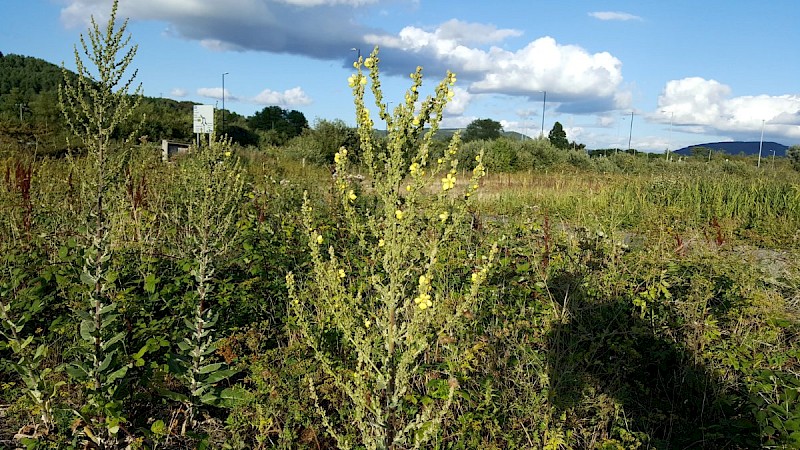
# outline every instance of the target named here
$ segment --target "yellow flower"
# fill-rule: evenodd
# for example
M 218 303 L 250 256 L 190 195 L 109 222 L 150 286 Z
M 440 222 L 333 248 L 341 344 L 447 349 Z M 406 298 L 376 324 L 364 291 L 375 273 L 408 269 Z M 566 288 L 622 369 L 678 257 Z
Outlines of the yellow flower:
M 369 57 L 364 60 L 364 66 L 368 68 L 369 68 L 373 67 L 374 63 L 374 59 L 371 57 Z
M 318 235 L 316 239 L 318 245 L 321 245 L 324 241 L 322 235 Z
M 348 77 L 348 84 L 350 88 L 355 87 L 357 78 L 356 75 L 350 75 L 352 76 Z M 355 64 L 353 65 L 357 67 L 357 63 L 353 63 Z
M 448 91 L 447 95 L 448 99 L 452 100 L 454 96 L 454 92 L 452 91 Z
M 444 211 L 438 216 L 441 221 L 444 222 L 449 218 L 449 213 L 446 211 Z
M 472 283 L 476 283 L 478 279 L 478 274 L 474 272 L 473 274 L 472 272 L 471 279 Z
M 427 293 L 423 293 L 414 299 L 415 304 L 422 310 L 424 310 L 432 306 L 431 296 Z
M 343 269 L 339 269 L 338 272 L 338 277 L 341 279 L 345 278 L 346 275 L 344 270 Z
M 426 286 L 430 284 L 430 278 L 423 274 L 424 275 L 420 275 L 419 280 L 419 285 L 422 286 Z
M 351 202 L 352 201 L 356 200 L 357 197 L 353 190 L 350 190 L 348 194 L 348 198 Z
M 415 162 L 410 165 L 409 170 L 412 176 L 416 176 L 419 172 L 420 167 L 418 163 Z
M 441 179 L 442 185 L 442 189 L 443 191 L 447 191 L 455 187 L 456 180 L 453 174 L 452 173 L 448 173 L 447 177 Z
M 407 185 L 406 188 L 407 192 L 411 192 L 412 188 L 410 185 Z
M 231 155 L 231 151 L 226 151 L 224 154 L 225 157 L 230 157 Z
M 439 158 L 437 161 L 438 164 L 442 164 L 444 161 L 444 159 L 443 158 Z
M 379 239 L 378 243 L 378 247 L 384 247 L 385 243 L 385 240 L 381 238 L 382 239 Z
M 371 321 L 369 319 L 365 319 L 364 322 L 364 327 L 367 329 L 369 329 L 371 325 Z
M 395 211 L 395 216 L 397 220 L 402 220 L 404 216 L 404 212 L 403 211 L 398 209 L 398 210 Z
M 343 147 L 335 154 L 334 159 L 335 163 L 339 164 L 344 162 L 346 158 L 348 151 Z

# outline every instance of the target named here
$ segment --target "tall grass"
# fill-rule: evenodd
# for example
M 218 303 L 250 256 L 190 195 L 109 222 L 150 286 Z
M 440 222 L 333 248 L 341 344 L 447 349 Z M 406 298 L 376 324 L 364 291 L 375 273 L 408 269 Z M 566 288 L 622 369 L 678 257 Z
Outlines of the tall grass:
M 484 189 L 478 195 L 478 208 L 485 214 L 492 216 L 505 216 L 537 212 L 566 222 L 592 224 L 613 229 L 620 228 L 641 232 L 655 231 L 667 226 L 679 231 L 695 230 L 722 224 L 733 234 L 746 234 L 747 238 L 758 238 L 760 242 L 771 246 L 794 245 L 794 234 L 800 225 L 800 186 L 795 179 L 777 178 L 766 175 L 753 178 L 724 173 L 703 177 L 683 173 L 647 175 L 603 174 L 589 172 L 555 174 L 528 173 L 506 174 L 491 174 L 484 181 Z

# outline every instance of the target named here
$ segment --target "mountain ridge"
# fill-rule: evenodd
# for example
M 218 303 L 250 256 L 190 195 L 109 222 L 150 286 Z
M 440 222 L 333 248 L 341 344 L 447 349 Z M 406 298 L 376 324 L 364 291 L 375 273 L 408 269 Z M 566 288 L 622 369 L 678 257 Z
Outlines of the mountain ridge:
M 761 147 L 761 157 L 770 156 L 774 153 L 779 157 L 785 156 L 789 146 L 772 141 L 725 141 L 723 142 L 713 142 L 693 145 L 681 148 L 672 152 L 682 155 L 688 156 L 700 152 L 706 154 L 705 148 L 731 155 L 738 155 L 743 154 L 753 156 L 759 154 L 759 147 Z

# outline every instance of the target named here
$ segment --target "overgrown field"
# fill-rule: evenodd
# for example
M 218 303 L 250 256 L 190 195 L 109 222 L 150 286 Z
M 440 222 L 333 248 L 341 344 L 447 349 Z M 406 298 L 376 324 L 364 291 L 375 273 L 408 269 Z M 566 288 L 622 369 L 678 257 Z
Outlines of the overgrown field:
M 710 448 L 794 447 L 798 445 L 800 269 L 797 260 L 800 196 L 797 178 L 693 173 L 694 168 L 646 175 L 602 174 L 595 172 L 496 174 L 483 179 L 473 201 L 433 259 L 403 269 L 397 282 L 408 299 L 416 295 L 419 273 L 429 264 L 443 304 L 447 295 L 464 295 L 493 242 L 499 250 L 472 307 L 461 312 L 457 330 L 429 324 L 419 330 L 431 340 L 420 353 L 397 413 L 409 420 L 427 407 L 449 399 L 449 379 L 457 380 L 450 404 L 427 445 L 443 448 Z M 119 417 L 118 441 L 148 448 L 182 448 L 206 442 L 213 448 L 331 448 L 337 445 L 327 426 L 359 445 L 358 409 L 316 359 L 291 308 L 285 277 L 290 271 L 311 293 L 327 272 L 318 272 L 309 245 L 308 222 L 323 242 L 320 258 L 326 258 L 329 243 L 346 278 L 343 288 L 367 297 L 378 295 L 364 286 L 377 262 L 364 255 L 329 171 L 218 144 L 171 164 L 161 164 L 155 148 L 135 148 L 121 163 L 107 195 L 109 256 L 103 267 L 102 296 L 110 307 L 102 333 L 121 344 L 112 362 L 124 372 L 102 381 L 115 387 L 104 405 L 88 405 L 89 381 L 73 368 L 89 362 L 96 331 L 85 323 L 86 299 L 96 284 L 89 270 L 95 236 L 86 229 L 93 216 L 92 192 L 84 188 L 93 171 L 84 160 L 3 160 L 0 300 L 3 306 L 2 431 L 5 446 L 13 442 L 56 448 L 81 445 L 92 419 L 76 413 Z M 318 309 L 313 316 L 332 367 L 342 377 L 355 377 L 359 350 Z M 353 185 L 355 213 L 381 212 L 369 178 Z M 424 247 L 432 232 L 423 220 L 409 244 Z M 191 379 L 192 356 L 200 349 L 205 355 L 196 377 Z M 308 191 L 309 218 L 302 215 L 303 191 Z M 192 398 L 193 382 L 209 386 Z M 372 330 L 363 319 L 349 327 Z M 441 188 L 428 182 L 422 192 Z M 204 279 L 198 271 L 213 266 Z
M 415 71 L 404 101 L 390 112 L 380 90 L 378 49 L 357 63 L 349 82 L 355 102 L 357 145 L 333 149 L 328 165 L 306 165 L 308 135 L 287 148 L 241 148 L 218 136 L 175 161 L 163 163 L 155 146 L 111 140 L 115 127 L 127 119 L 134 99 L 115 87 L 133 54 L 117 55 L 128 43 L 115 30 L 113 13 L 106 33 L 90 29 L 92 46 L 110 50 L 95 62 L 106 65 L 97 83 L 66 84 L 61 103 L 86 153 L 53 160 L 12 153 L 0 160 L 0 442 L 3 448 L 143 448 L 474 449 L 799 448 L 800 438 L 800 175 L 784 164 L 756 171 L 750 161 L 665 160 L 622 154 L 592 160 L 584 153 L 557 150 L 543 141 L 437 142 L 433 139 L 456 80 L 449 72 L 428 98 L 421 98 L 422 70 Z M 364 99 L 373 100 L 388 136 L 378 138 Z

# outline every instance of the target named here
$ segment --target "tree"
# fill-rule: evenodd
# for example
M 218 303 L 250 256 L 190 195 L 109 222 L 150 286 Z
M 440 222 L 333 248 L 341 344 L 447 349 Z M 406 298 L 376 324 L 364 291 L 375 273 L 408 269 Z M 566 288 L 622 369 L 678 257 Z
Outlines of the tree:
M 359 139 L 357 129 L 350 127 L 342 120 L 337 119 L 332 121 L 324 120 L 317 120 L 313 129 L 307 133 L 313 138 L 313 154 L 309 155 L 312 161 L 321 164 L 331 164 L 334 160 L 334 155 L 341 147 L 345 147 L 354 157 L 358 157 L 359 151 Z
M 787 151 L 787 156 L 792 166 L 795 170 L 800 171 L 800 145 L 792 145 Z
M 491 119 L 476 119 L 467 126 L 464 135 L 464 141 L 479 140 L 493 140 L 500 137 L 503 130 L 502 125 L 498 122 Z
M 281 143 L 285 142 L 292 138 L 300 135 L 304 130 L 308 128 L 308 122 L 302 112 L 294 110 L 288 111 L 278 106 L 268 106 L 247 119 L 250 129 L 270 132 L 274 130 L 280 138 Z
M 549 139 L 552 145 L 560 149 L 567 149 L 569 146 L 569 142 L 567 139 L 566 133 L 563 128 L 560 122 L 555 122 L 553 127 L 549 134 Z

